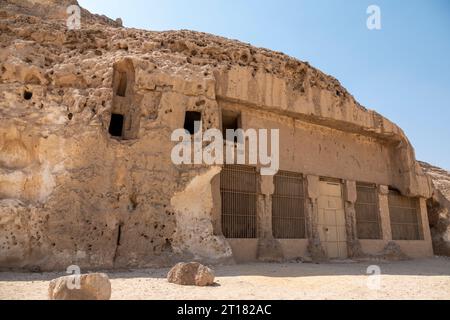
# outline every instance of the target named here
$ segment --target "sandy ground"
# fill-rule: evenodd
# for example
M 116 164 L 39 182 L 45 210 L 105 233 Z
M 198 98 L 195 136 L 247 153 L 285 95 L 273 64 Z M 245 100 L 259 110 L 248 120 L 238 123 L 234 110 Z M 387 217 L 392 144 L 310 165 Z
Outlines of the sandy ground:
M 262 263 L 215 267 L 216 275 L 216 286 L 203 288 L 177 286 L 166 281 L 167 269 L 151 269 L 108 272 L 112 285 L 112 299 L 181 299 L 185 300 L 208 299 L 363 299 L 450 299 L 450 258 L 437 258 L 400 262 L 378 263 L 382 273 L 377 290 L 377 280 L 367 274 L 367 268 L 375 263 L 359 263 L 348 261 L 336 262 L 323 264 L 291 263 L 276 264 Z M 49 280 L 64 274 L 46 273 L 38 274 L 5 272 L 0 274 L 0 299 L 46 299 Z

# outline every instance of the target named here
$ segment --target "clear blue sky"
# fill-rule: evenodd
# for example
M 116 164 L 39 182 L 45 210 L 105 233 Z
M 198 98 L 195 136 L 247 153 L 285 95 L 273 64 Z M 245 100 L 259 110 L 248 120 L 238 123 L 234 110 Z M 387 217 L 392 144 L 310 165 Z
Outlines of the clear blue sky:
M 188 29 L 212 33 L 285 53 L 304 61 L 309 61 L 312 65 L 337 78 L 355 97 L 364 106 L 376 110 L 403 128 L 416 149 L 417 158 L 450 170 L 450 0 L 444 0 L 278 0 L 126 0 L 79 0 L 80 5 L 95 13 L 104 14 L 112 18 L 121 17 L 125 26 L 153 30 L 167 30 Z M 366 28 L 367 7 L 372 4 L 378 5 L 381 9 L 382 30 L 372 32 Z

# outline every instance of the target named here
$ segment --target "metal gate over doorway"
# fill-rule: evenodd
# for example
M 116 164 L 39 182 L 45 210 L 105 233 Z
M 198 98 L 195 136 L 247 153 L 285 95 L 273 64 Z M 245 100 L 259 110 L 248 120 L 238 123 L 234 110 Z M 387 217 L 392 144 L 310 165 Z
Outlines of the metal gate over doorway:
M 302 175 L 290 172 L 280 171 L 274 178 L 275 191 L 272 197 L 272 226 L 274 239 L 305 239 L 305 200 L 304 183 Z
M 345 217 L 344 203 L 343 199 L 342 184 L 338 181 L 323 179 L 320 180 L 319 187 L 318 212 L 319 215 L 318 220 L 319 234 L 325 250 L 329 258 L 339 258 L 343 259 L 347 258 L 347 241 Z
M 257 211 L 256 207 L 257 189 L 257 173 L 254 167 L 239 165 L 225 165 L 221 173 L 220 181 L 221 189 L 222 219 L 222 232 L 226 238 L 256 238 L 257 234 Z

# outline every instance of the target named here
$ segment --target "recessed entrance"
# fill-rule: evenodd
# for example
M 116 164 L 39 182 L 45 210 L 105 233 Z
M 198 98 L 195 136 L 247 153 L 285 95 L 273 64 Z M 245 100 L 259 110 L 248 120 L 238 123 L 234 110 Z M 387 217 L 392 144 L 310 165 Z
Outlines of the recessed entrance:
M 319 234 L 325 251 L 329 258 L 347 258 L 347 242 L 345 215 L 342 193 L 342 186 L 340 182 L 335 181 L 321 180 L 319 186 L 318 213 L 319 215 L 318 220 Z
M 200 129 L 201 128 L 196 128 L 195 125 L 196 122 L 201 122 L 202 118 L 202 116 L 200 112 L 188 111 L 185 114 L 185 118 L 184 129 L 188 131 L 190 135 L 194 135 L 196 133 L 196 129 Z
M 114 112 L 111 116 L 111 120 L 109 128 L 109 132 L 111 136 L 120 137 L 122 137 L 123 131 L 124 116 L 120 114 L 114 114 Z
M 227 137 L 227 130 L 233 130 L 233 132 L 241 128 L 241 122 L 240 113 L 226 110 L 223 110 L 222 115 L 222 127 L 223 137 L 226 141 Z M 233 135 L 234 142 L 238 142 L 237 140 L 237 136 Z
M 274 177 L 274 182 L 275 190 L 272 199 L 272 227 L 274 239 L 304 239 L 306 235 L 305 232 L 305 215 L 304 204 L 305 200 L 304 183 L 303 179 L 301 175 L 293 172 L 280 171 Z
M 222 208 L 222 230 L 225 237 L 230 238 L 249 239 L 256 238 L 257 234 L 257 207 L 256 203 L 257 193 L 257 174 L 255 168 L 246 166 L 236 165 L 225 165 L 222 171 L 220 179 Z
M 393 240 L 423 240 L 421 217 L 420 216 L 420 204 L 418 198 L 412 198 L 404 196 L 397 190 L 390 190 L 388 198 L 390 220 Z

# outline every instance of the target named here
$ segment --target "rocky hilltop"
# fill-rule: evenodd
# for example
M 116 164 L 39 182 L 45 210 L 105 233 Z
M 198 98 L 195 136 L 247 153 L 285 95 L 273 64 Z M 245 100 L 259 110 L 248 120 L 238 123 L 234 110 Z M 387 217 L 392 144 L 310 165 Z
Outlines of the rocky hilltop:
M 185 110 L 202 111 L 205 129 L 219 126 L 217 99 L 221 98 L 311 123 L 377 139 L 396 149 L 395 165 L 399 167 L 393 185 L 405 195 L 431 198 L 433 186 L 415 159 L 414 150 L 401 129 L 378 113 L 361 106 L 337 80 L 303 62 L 279 53 L 204 33 L 189 31 L 154 32 L 122 27 L 120 22 L 82 10 L 81 30 L 68 30 L 65 23 L 66 8 L 77 1 L 23 0 L 0 0 L 0 266 L 23 268 L 58 269 L 75 263 L 84 268 L 164 265 L 182 256 L 215 262 L 228 260 L 231 251 L 223 237 L 214 232 L 210 217 L 212 198 L 209 181 L 217 172 L 201 166 L 189 169 L 174 166 L 170 160 L 171 144 L 163 143 L 177 125 Z M 124 125 L 124 140 L 111 139 L 108 133 L 113 108 L 127 108 L 130 121 Z M 113 94 L 119 75 L 128 74 L 127 101 L 117 104 Z M 194 197 L 200 197 L 189 209 L 186 204 Z

